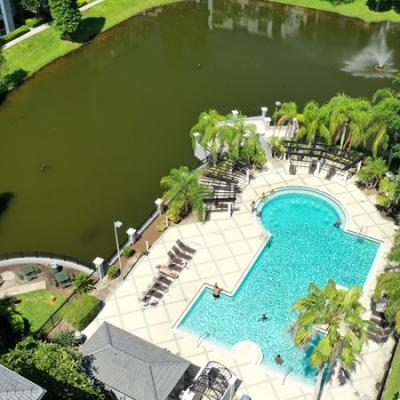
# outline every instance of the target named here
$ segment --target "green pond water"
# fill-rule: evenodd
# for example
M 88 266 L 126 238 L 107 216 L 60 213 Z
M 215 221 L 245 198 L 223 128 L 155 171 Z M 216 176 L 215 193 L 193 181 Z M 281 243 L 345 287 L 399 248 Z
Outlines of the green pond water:
M 96 256 L 108 256 L 114 248 L 112 220 L 118 219 L 124 222 L 121 239 L 129 226 L 137 227 L 154 208 L 154 200 L 160 195 L 159 180 L 171 167 L 194 163 L 188 132 L 201 111 L 214 107 L 225 113 L 237 108 L 245 113 L 256 113 L 263 104 L 272 109 L 275 100 L 295 100 L 301 104 L 310 98 L 322 101 L 341 91 L 354 95 L 368 96 L 379 87 L 390 83 L 390 79 L 366 78 L 342 70 L 345 63 L 372 43 L 383 28 L 378 25 L 370 25 L 338 16 L 268 3 L 215 0 L 213 4 L 189 2 L 154 10 L 146 15 L 138 16 L 99 36 L 89 44 L 47 67 L 9 95 L 0 107 L 1 146 L 0 151 L 0 192 L 14 194 L 10 201 L 0 201 L 0 252 L 34 250 L 58 252 L 91 260 Z M 394 25 L 385 27 L 386 47 L 393 50 L 392 63 L 399 66 L 399 29 Z M 45 172 L 39 171 L 43 162 L 49 166 Z

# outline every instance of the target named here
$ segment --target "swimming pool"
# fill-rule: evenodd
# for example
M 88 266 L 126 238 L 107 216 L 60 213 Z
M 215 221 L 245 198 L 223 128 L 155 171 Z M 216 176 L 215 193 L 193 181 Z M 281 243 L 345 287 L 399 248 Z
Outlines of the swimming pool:
M 336 202 L 320 193 L 304 189 L 284 189 L 272 194 L 262 208 L 260 222 L 272 234 L 272 238 L 262 250 L 233 296 L 223 295 L 215 302 L 210 288 L 204 288 L 178 325 L 178 329 L 229 348 L 242 341 L 252 341 L 259 345 L 264 355 L 263 363 L 301 377 L 310 379 L 314 377 L 315 371 L 310 367 L 305 352 L 295 348 L 289 329 L 296 316 L 290 307 L 297 299 L 307 293 L 308 286 L 312 281 L 321 286 L 331 278 L 343 287 L 363 286 L 378 250 L 379 243 L 344 231 L 343 229 L 334 227 L 334 223 L 339 219 L 345 222 L 346 214 Z M 279 353 L 285 362 L 279 367 L 274 364 L 274 357 Z M 263 313 L 268 314 L 268 322 L 259 320 Z

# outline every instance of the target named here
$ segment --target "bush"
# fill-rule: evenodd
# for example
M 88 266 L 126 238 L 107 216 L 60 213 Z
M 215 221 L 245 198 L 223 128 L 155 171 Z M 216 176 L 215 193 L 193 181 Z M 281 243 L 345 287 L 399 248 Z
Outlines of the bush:
M 107 276 L 111 279 L 113 279 L 117 278 L 120 274 L 120 269 L 118 264 L 114 264 L 108 269 Z
M 49 0 L 51 14 L 53 21 L 53 25 L 54 29 L 60 33 L 62 39 L 71 40 L 71 35 L 76 32 L 80 24 L 81 20 L 81 15 L 77 6 L 75 0 Z
M 156 230 L 159 232 L 164 232 L 168 227 L 168 225 L 164 222 L 156 226 Z
M 77 0 L 76 3 L 78 8 L 82 7 L 83 6 L 88 4 L 90 2 L 87 0 Z
M 40 25 L 44 22 L 44 19 L 40 17 L 32 17 L 34 18 L 29 18 L 25 20 L 25 24 L 30 28 L 32 28 L 36 27 Z
M 131 257 L 134 253 L 134 250 L 132 246 L 130 245 L 126 245 L 128 246 L 124 247 L 123 252 L 122 251 L 123 256 L 127 257 Z
M 71 301 L 70 303 L 66 305 L 63 317 L 77 330 L 82 330 L 88 326 L 90 322 L 94 319 L 100 310 L 102 306 L 102 302 L 94 296 L 86 294 L 75 300 Z
M 17 28 L 13 31 L 4 36 L 0 39 L 0 45 L 4 44 L 13 40 L 19 37 L 28 32 L 29 32 L 30 29 L 25 25 L 21 25 L 21 26 Z
M 70 330 L 61 330 L 61 331 L 54 333 L 50 338 L 50 342 L 58 344 L 64 347 L 69 347 L 74 345 L 74 331 Z

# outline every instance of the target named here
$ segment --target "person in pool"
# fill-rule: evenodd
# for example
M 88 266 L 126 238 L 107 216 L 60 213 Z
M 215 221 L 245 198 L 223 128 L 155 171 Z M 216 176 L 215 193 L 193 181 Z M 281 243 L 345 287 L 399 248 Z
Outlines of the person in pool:
M 259 320 L 260 321 L 264 322 L 268 321 L 269 318 L 268 317 L 266 313 L 264 313 Z
M 339 228 L 342 224 L 341 220 L 339 219 L 335 222 L 334 226 L 337 228 Z
M 283 362 L 283 360 L 280 354 L 279 354 L 275 356 L 275 362 L 277 365 L 281 365 Z
M 221 287 L 220 289 L 217 283 L 215 283 L 213 290 L 213 296 L 216 301 L 220 296 L 220 294 L 222 290 Z

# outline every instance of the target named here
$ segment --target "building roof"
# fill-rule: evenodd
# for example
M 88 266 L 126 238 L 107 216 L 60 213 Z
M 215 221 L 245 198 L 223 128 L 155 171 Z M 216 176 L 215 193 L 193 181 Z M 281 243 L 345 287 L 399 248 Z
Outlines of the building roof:
M 82 347 L 84 355 L 84 364 L 87 369 L 88 373 L 111 388 L 135 400 L 165 400 L 175 387 L 189 366 L 189 362 L 140 338 L 110 324 L 105 321 Z
M 27 379 L 13 371 L 0 364 L 0 400 L 39 400 L 43 397 L 46 392 L 44 389 Z

